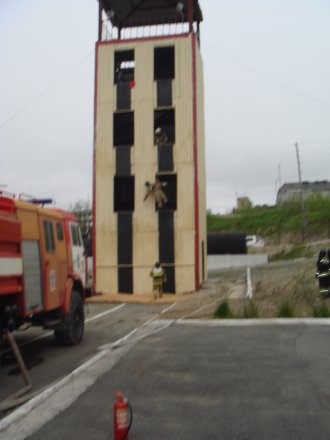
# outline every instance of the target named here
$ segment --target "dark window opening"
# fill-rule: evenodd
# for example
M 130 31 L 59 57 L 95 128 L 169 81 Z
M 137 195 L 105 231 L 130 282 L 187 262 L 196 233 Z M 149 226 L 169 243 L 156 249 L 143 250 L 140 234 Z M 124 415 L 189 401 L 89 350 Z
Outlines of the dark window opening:
M 158 210 L 176 210 L 177 208 L 177 178 L 176 174 L 158 174 L 156 177 L 157 180 L 166 184 L 162 188 L 162 189 L 166 196 L 167 200 L 160 208 L 155 208 Z
M 113 118 L 113 142 L 114 146 L 130 146 L 134 144 L 134 112 L 120 112 L 114 113 Z
M 44 220 L 43 224 L 44 226 L 45 244 L 47 253 L 48 252 L 55 252 L 55 244 L 54 235 L 53 224 L 52 222 L 48 220 Z
M 117 216 L 117 261 L 119 265 L 132 265 L 132 240 L 133 236 L 132 227 L 132 218 L 133 214 L 130 212 L 119 212 Z
M 125 211 L 134 211 L 134 176 L 114 176 L 114 212 Z
M 63 227 L 61 223 L 56 223 L 57 237 L 58 241 L 63 241 L 64 238 Z
M 157 83 L 157 107 L 171 107 L 172 105 L 172 81 L 167 79 L 163 79 L 165 80 L 158 80 Z
M 116 151 L 116 175 L 119 176 L 127 176 L 131 175 L 131 160 L 130 153 L 131 147 L 129 146 L 122 146 L 121 148 L 117 148 Z
M 159 238 L 159 262 L 167 264 L 174 264 L 175 260 L 174 230 L 174 211 L 159 211 L 158 214 Z
M 158 172 L 166 172 L 173 171 L 174 167 L 173 160 L 173 144 L 163 143 L 158 146 Z
M 176 76 L 174 74 L 175 70 L 174 51 L 174 47 L 161 47 L 154 49 L 154 80 L 167 79 L 172 79 Z
M 175 113 L 174 109 L 169 109 L 165 110 L 154 110 L 154 133 L 156 133 L 156 129 L 164 135 L 164 142 L 171 143 L 175 143 Z M 156 138 L 155 141 L 156 144 Z
M 118 291 L 121 293 L 126 293 L 128 294 L 133 293 L 133 268 L 131 267 L 119 267 L 118 270 Z
M 134 81 L 134 70 L 135 66 L 134 55 L 134 50 L 128 50 L 124 51 L 119 51 L 115 52 L 114 61 L 114 83 L 117 84 L 124 82 Z
M 166 293 L 175 293 L 175 266 L 164 266 L 164 268 L 166 275 L 167 280 L 166 281 L 164 284 L 163 291 Z
M 117 85 L 116 90 L 117 88 L 116 99 L 116 110 L 126 110 L 126 111 L 131 109 L 131 89 L 129 84 L 127 83 L 121 83 Z

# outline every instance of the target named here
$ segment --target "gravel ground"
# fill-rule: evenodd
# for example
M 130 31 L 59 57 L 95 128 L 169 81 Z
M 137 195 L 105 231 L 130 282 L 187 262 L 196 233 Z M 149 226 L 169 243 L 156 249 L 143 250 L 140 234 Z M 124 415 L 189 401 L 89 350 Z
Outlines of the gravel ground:
M 251 268 L 252 299 L 247 298 L 247 268 L 213 271 L 209 273 L 208 281 L 200 292 L 191 296 L 189 300 L 178 303 L 175 308 L 166 314 L 166 318 L 179 318 L 183 316 L 187 318 L 211 319 L 216 309 L 224 300 L 228 301 L 233 318 L 273 318 L 278 316 L 281 305 L 286 302 L 292 307 L 294 317 L 312 317 L 315 309 L 323 305 L 330 307 L 327 302 L 319 297 L 318 283 L 315 277 L 315 258 L 309 259 L 301 259 L 273 263 L 255 268 Z

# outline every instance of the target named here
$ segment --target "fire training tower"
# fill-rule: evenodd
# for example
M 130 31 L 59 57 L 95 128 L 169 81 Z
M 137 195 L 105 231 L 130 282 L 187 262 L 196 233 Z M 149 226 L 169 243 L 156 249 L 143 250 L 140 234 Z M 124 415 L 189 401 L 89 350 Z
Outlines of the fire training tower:
M 93 211 L 94 291 L 100 292 L 144 294 L 152 291 L 152 283 L 149 272 L 156 261 L 160 261 L 166 271 L 167 281 L 163 291 L 170 293 L 180 293 L 196 290 L 206 278 L 206 228 L 203 70 L 199 44 L 199 30 L 202 14 L 197 0 L 99 0 L 99 35 L 96 48 Z

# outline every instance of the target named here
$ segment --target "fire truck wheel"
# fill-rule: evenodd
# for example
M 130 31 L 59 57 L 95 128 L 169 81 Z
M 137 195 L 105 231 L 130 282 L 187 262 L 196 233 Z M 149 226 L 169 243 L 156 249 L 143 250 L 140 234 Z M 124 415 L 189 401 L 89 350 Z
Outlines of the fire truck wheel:
M 83 302 L 81 296 L 78 291 L 73 291 L 71 297 L 70 311 L 67 317 L 67 326 L 66 330 L 55 330 L 54 334 L 57 342 L 63 345 L 76 345 L 80 343 L 82 339 L 84 332 L 84 311 Z

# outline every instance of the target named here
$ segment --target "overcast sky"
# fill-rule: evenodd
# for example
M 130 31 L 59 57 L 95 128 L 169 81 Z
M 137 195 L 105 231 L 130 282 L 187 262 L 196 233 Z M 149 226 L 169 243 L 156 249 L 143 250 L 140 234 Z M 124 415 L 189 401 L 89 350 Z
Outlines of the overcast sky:
M 228 213 L 236 204 L 236 197 L 248 196 L 253 204 L 274 204 L 279 184 L 298 181 L 297 161 L 295 147 L 298 141 L 301 162 L 302 180 L 330 180 L 330 2 L 325 0 L 199 0 L 205 21 L 201 25 L 202 54 L 204 63 L 207 184 L 207 206 L 214 212 Z M 78 199 L 92 199 L 93 100 L 94 88 L 94 50 L 97 37 L 98 5 L 97 0 L 0 0 L 0 184 L 6 184 L 9 191 L 31 193 L 36 196 L 54 197 L 58 207 L 67 208 Z

